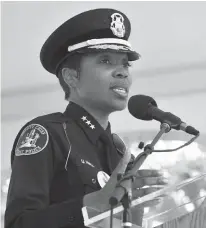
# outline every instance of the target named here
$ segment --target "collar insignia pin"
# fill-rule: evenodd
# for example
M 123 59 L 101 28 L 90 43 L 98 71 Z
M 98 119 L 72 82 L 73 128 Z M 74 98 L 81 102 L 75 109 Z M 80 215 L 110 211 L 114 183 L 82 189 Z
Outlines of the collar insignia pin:
M 91 123 L 88 119 L 86 123 L 86 124 L 90 125 Z
M 93 130 L 94 128 L 95 130 L 95 126 L 91 124 L 90 128 Z
M 87 119 L 87 116 L 82 116 L 81 120 L 83 120 L 92 130 L 95 129 L 95 125 L 92 124 L 90 120 Z
M 84 121 L 88 120 L 87 119 L 87 116 L 83 116 L 81 119 Z

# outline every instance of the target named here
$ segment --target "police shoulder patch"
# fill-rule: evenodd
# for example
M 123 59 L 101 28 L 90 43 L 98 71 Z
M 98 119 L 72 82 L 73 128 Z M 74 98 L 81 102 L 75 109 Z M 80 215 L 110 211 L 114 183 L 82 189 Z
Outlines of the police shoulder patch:
M 15 150 L 15 154 L 16 156 L 27 155 L 31 155 L 36 154 L 40 152 L 47 146 L 49 139 L 48 131 L 42 125 L 38 124 L 31 124 L 26 127 L 25 128 L 22 132 L 17 143 L 16 149 Z

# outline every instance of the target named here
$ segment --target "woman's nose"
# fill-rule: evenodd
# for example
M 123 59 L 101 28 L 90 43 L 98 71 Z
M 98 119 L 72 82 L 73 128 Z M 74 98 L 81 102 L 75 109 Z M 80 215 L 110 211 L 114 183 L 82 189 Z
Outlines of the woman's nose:
M 127 78 L 129 75 L 129 73 L 124 70 L 120 70 L 122 71 L 116 71 L 111 75 L 115 78 Z

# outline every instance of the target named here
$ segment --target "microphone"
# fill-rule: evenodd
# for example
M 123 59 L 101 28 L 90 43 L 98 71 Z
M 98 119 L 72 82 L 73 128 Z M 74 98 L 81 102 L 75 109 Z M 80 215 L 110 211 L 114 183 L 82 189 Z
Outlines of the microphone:
M 183 122 L 180 118 L 169 112 L 165 112 L 158 108 L 156 101 L 151 97 L 144 95 L 135 95 L 130 98 L 128 102 L 128 109 L 131 115 L 138 119 L 149 121 L 154 119 L 162 123 L 167 123 L 170 127 L 177 130 L 181 130 L 186 132 L 189 134 L 197 136 L 200 132 L 194 128 L 195 127 L 190 126 Z

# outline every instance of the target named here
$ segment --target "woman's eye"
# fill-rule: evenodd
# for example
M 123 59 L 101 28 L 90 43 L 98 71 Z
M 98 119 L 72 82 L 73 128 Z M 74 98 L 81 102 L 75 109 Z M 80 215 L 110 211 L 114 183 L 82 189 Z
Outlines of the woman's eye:
M 107 58 L 103 58 L 105 59 L 101 59 L 100 62 L 106 64 L 115 65 L 118 63 L 113 62 L 109 59 Z M 126 62 L 122 64 L 124 66 L 122 67 L 128 68 L 132 66 L 130 62 Z
M 124 66 L 124 67 L 128 68 L 132 66 L 133 65 L 129 62 L 127 62 L 123 64 Z
M 102 63 L 111 64 L 110 60 L 108 59 L 102 59 L 100 62 Z

